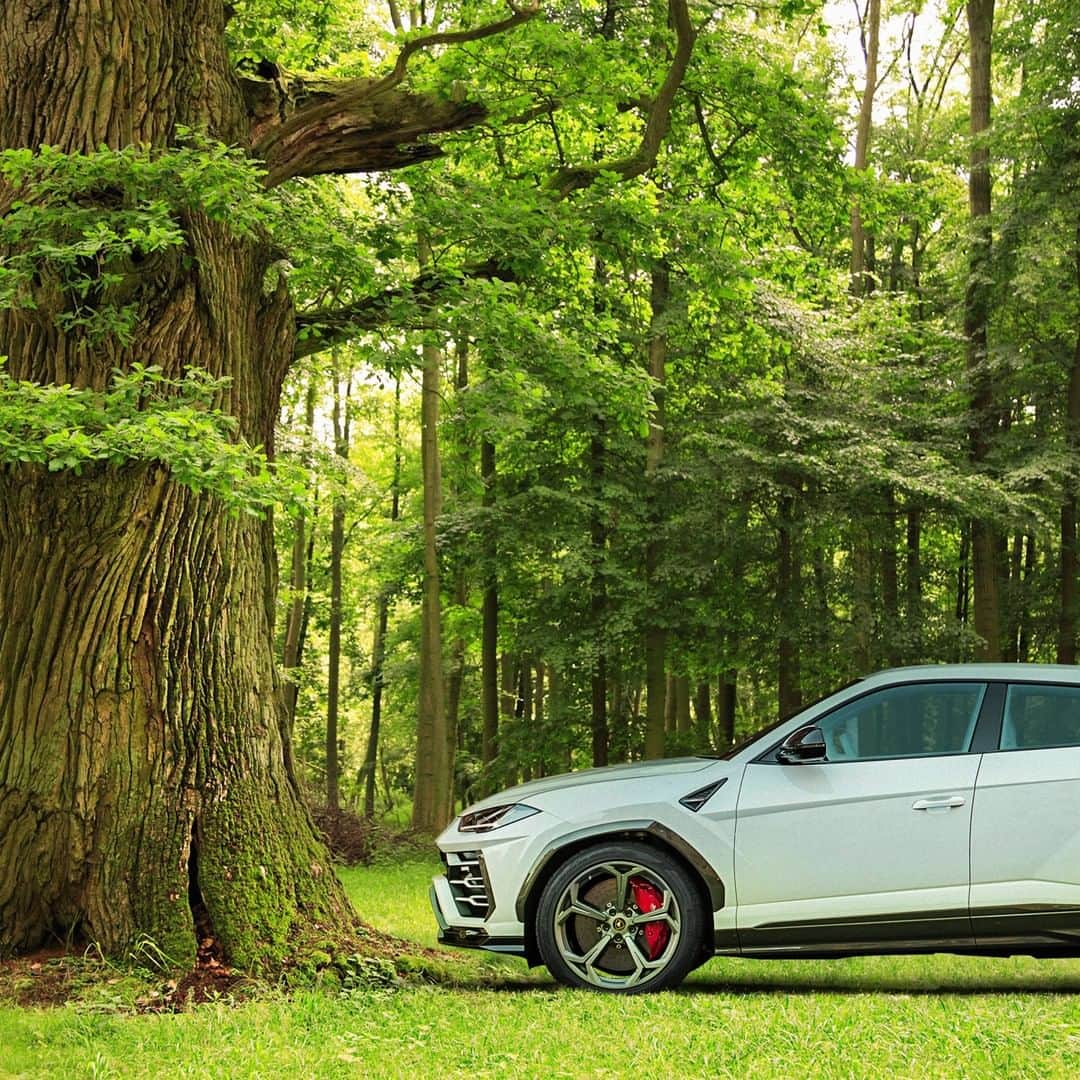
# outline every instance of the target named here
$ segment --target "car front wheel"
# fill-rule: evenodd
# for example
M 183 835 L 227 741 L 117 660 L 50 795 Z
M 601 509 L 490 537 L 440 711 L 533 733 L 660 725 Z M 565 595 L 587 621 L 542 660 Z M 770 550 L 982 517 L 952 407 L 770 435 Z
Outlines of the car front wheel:
M 572 856 L 550 879 L 543 891 L 537 910 L 536 936 L 542 958 L 554 978 L 568 985 L 622 993 L 648 992 L 676 986 L 701 959 L 707 913 L 689 873 L 674 858 L 648 845 L 629 841 L 597 845 Z

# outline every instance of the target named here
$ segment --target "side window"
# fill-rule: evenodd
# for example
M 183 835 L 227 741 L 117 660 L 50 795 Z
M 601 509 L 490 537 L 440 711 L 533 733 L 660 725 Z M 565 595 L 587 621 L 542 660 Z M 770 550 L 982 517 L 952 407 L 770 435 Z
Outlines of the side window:
M 965 753 L 970 745 L 986 686 L 982 683 L 950 683 L 942 682 L 905 685 L 884 689 L 867 695 L 826 715 L 819 722 L 827 747 L 827 760 L 833 762 Z
M 1080 745 L 1080 687 L 1073 687 L 1031 684 L 1011 684 L 1007 692 L 1002 727 L 1001 746 L 1003 750 L 1069 746 Z

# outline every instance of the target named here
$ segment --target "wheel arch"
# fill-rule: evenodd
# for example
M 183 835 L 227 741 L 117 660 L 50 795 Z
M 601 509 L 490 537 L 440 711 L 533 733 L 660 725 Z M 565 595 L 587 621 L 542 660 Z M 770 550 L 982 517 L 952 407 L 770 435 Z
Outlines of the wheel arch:
M 681 864 L 696 887 L 707 911 L 719 911 L 725 904 L 725 886 L 718 873 L 692 845 L 661 823 L 651 820 L 641 820 L 610 823 L 577 831 L 554 842 L 540 855 L 529 872 L 519 892 L 515 905 L 515 914 L 524 927 L 524 951 L 530 967 L 542 963 L 535 933 L 536 912 L 546 884 L 565 862 L 578 853 L 598 844 L 622 840 L 630 840 L 651 846 L 673 858 Z M 711 921 L 701 948 L 710 955 L 714 949 Z

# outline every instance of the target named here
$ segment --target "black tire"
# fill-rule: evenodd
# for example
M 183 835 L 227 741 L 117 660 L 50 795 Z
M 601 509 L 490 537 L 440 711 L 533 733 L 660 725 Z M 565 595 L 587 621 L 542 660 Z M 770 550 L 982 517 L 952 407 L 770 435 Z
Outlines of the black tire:
M 701 960 L 708 911 L 689 873 L 675 858 L 647 844 L 631 841 L 601 843 L 577 853 L 556 871 L 543 890 L 537 910 L 536 938 L 542 959 L 554 978 L 565 985 L 613 993 L 632 994 L 675 988 Z

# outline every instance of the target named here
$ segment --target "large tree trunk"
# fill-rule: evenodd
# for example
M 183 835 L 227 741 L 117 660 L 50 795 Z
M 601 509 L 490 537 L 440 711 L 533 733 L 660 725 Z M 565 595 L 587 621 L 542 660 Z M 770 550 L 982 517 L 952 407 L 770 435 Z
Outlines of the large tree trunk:
M 180 488 L 161 467 L 132 464 L 50 474 L 28 465 L 6 468 L 0 483 L 0 949 L 27 948 L 74 933 L 116 954 L 145 936 L 178 962 L 195 956 L 194 906 L 204 910 L 229 959 L 240 966 L 280 960 L 301 923 L 347 924 L 348 908 L 286 761 L 288 726 L 274 653 L 271 522 L 231 515 L 216 499 Z M 243 103 L 223 50 L 223 5 L 207 0 L 47 0 L 0 7 L 0 148 L 52 145 L 71 153 L 135 143 L 166 146 L 180 122 L 238 144 L 245 140 Z M 275 255 L 258 240 L 233 237 L 226 226 L 192 212 L 184 222 L 189 260 L 166 261 L 131 284 L 142 317 L 131 345 L 100 344 L 56 331 L 47 310 L 0 312 L 0 349 L 16 379 L 103 387 L 111 369 L 153 363 L 175 378 L 190 364 L 233 379 L 221 402 L 238 418 L 240 435 L 270 448 L 281 382 L 292 354 L 294 315 L 284 287 L 265 293 L 262 280 Z M 12 195 L 0 185 L 0 206 Z

